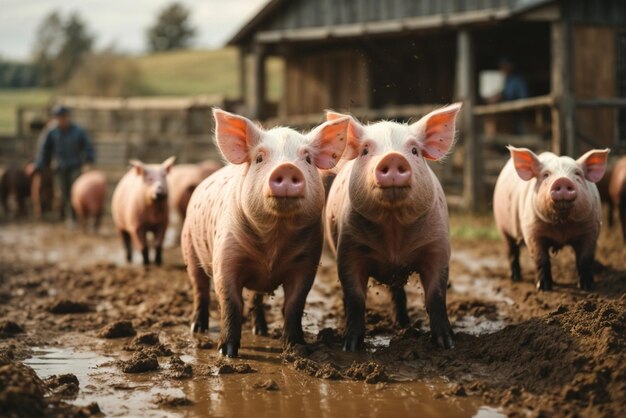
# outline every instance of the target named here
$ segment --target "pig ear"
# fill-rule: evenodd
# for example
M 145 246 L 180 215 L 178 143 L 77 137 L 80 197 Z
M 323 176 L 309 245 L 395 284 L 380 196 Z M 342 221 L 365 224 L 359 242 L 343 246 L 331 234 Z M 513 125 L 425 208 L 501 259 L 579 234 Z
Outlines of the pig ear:
M 135 159 L 133 159 L 128 162 L 132 165 L 136 174 L 139 175 L 143 175 L 145 168 L 143 162 L 140 161 Z
M 431 160 L 440 160 L 448 153 L 454 142 L 456 132 L 455 127 L 456 118 L 463 103 L 456 103 L 431 112 L 410 126 L 411 131 L 420 138 L 421 148 L 424 158 Z
M 161 166 L 168 174 L 171 170 L 172 166 L 173 166 L 176 159 L 176 157 L 175 156 L 171 156 L 163 162 L 162 161 Z
M 516 148 L 512 146 L 507 147 L 510 152 L 513 163 L 519 177 L 524 180 L 527 181 L 539 175 L 541 171 L 542 165 L 535 153 L 526 148 Z
M 223 155 L 230 163 L 237 164 L 241 164 L 250 161 L 250 148 L 257 144 L 261 135 L 260 129 L 255 126 L 253 122 L 244 117 L 227 112 L 217 108 L 213 110 L 213 114 L 215 121 L 216 142 Z
M 603 150 L 599 150 L 595 149 L 587 152 L 577 160 L 577 163 L 581 165 L 585 173 L 585 178 L 589 181 L 595 183 L 601 180 L 605 173 L 607 166 L 608 155 L 610 151 L 608 148 Z
M 327 121 L 330 121 L 348 117 L 350 122 L 347 131 L 347 142 L 345 150 L 342 156 L 342 158 L 349 160 L 356 158 L 359 154 L 360 145 L 360 141 L 363 136 L 364 128 L 357 120 L 350 116 L 327 110 L 326 115 Z
M 334 167 L 341 157 L 346 147 L 346 134 L 349 123 L 349 117 L 345 117 L 328 121 L 322 124 L 309 133 L 310 143 L 312 150 L 313 161 L 316 166 L 321 169 L 330 169 Z

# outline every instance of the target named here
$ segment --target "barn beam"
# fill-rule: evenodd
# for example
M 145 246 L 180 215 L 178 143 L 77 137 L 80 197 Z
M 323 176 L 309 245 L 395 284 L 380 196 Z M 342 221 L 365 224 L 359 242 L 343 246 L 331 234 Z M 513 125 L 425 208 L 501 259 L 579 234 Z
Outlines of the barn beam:
M 551 70 L 551 87 L 556 106 L 552 107 L 552 151 L 558 155 L 566 155 L 576 156 L 577 150 L 574 117 L 575 108 L 573 95 L 571 89 L 571 23 L 566 19 L 551 24 L 552 57 Z
M 456 96 L 458 100 L 463 102 L 461 117 L 461 132 L 465 155 L 463 186 L 463 199 L 466 207 L 472 211 L 478 211 L 482 209 L 483 195 L 483 179 L 481 166 L 482 162 L 482 157 L 480 140 L 475 131 L 475 118 L 474 114 L 475 94 L 475 77 L 473 41 L 471 31 L 464 29 L 457 32 L 456 84 L 457 88 Z
M 251 63 L 251 77 L 246 82 L 246 88 L 250 88 L 249 103 L 249 109 L 250 117 L 257 119 L 262 119 L 266 116 L 265 111 L 266 99 L 265 95 L 266 91 L 266 57 L 267 55 L 266 46 L 258 43 L 252 46 Z

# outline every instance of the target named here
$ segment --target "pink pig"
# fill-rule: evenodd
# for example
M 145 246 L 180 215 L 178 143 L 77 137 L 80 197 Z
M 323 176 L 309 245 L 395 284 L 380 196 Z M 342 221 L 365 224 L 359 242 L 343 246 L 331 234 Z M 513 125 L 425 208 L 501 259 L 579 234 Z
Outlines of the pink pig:
M 215 109 L 216 143 L 229 164 L 203 181 L 192 195 L 182 233 L 182 252 L 194 290 L 195 312 L 192 327 L 193 332 L 208 331 L 210 278 L 212 278 L 220 306 L 221 322 L 220 351 L 229 357 L 237 356 L 240 345 L 243 306 L 242 291 L 243 287 L 259 292 L 272 292 L 282 284 L 285 291 L 283 340 L 287 343 L 304 343 L 301 321 L 306 299 L 314 280 L 323 244 L 322 212 L 324 203 L 324 190 L 318 169 L 332 168 L 340 158 L 345 147 L 346 118 L 322 124 L 306 135 L 285 127 L 263 130 L 244 117 Z M 262 293 L 255 295 L 255 333 L 268 333 L 262 306 Z
M 170 210 L 178 212 L 181 220 L 184 220 L 188 204 L 192 194 L 195 189 L 207 176 L 200 165 L 192 164 L 181 164 L 173 166 L 168 178 L 168 183 L 169 193 L 168 198 Z
M 453 346 L 452 332 L 446 309 L 446 292 L 450 251 L 447 204 L 441 185 L 425 160 L 441 160 L 453 145 L 455 134 L 455 121 L 462 104 L 458 103 L 433 111 L 411 125 L 383 121 L 365 127 L 352 119 L 348 132 L 347 162 L 340 170 L 330 189 L 325 215 L 326 236 L 330 247 L 336 253 L 339 277 L 343 288 L 346 320 L 343 349 L 347 351 L 362 349 L 365 331 L 365 305 L 368 281 L 370 277 L 390 286 L 395 309 L 395 321 L 404 328 L 409 324 L 404 287 L 411 273 L 418 272 L 424 289 L 433 340 L 443 347 L 449 348 Z M 327 118 L 332 119 L 343 116 L 329 111 Z
M 557 251 L 567 245 L 571 245 L 576 253 L 580 289 L 590 290 L 593 284 L 593 268 L 596 245 L 601 223 L 601 202 L 595 183 L 601 180 L 605 172 L 609 150 L 591 150 L 577 160 L 564 156 L 558 156 L 550 152 L 543 153 L 538 156 L 528 149 L 509 146 L 511 157 L 500 173 L 494 191 L 494 215 L 497 226 L 507 243 L 513 281 L 521 280 L 521 270 L 519 258 L 520 244 L 526 244 L 535 263 L 538 273 L 537 289 L 547 291 L 552 290 L 552 279 L 550 259 L 550 250 Z
M 168 224 L 168 203 L 167 199 L 168 191 L 166 177 L 170 171 L 176 157 L 170 157 L 161 164 L 146 164 L 136 160 L 131 160 L 132 168 L 122 177 L 113 194 L 112 201 L 112 214 L 115 225 L 122 237 L 127 254 L 127 261 L 132 262 L 132 244 L 141 249 L 144 265 L 149 266 L 149 252 L 147 238 L 147 233 L 152 232 L 154 236 L 155 256 L 155 263 L 160 266 L 162 262 L 162 244 Z
M 71 193 L 71 203 L 81 228 L 86 229 L 86 222 L 89 217 L 94 218 L 94 231 L 98 230 L 102 216 L 104 212 L 107 186 L 107 180 L 104 172 L 92 170 L 84 173 L 78 177 L 72 186 Z

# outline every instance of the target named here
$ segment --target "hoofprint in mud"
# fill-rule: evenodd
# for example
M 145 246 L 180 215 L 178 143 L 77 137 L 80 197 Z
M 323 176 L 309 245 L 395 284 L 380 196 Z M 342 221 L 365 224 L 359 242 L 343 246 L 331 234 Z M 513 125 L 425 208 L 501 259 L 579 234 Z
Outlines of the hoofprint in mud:
M 248 314 L 243 326 L 241 360 L 225 360 L 215 351 L 218 328 L 212 327 L 208 339 L 191 339 L 187 321 L 192 313 L 192 299 L 178 247 L 165 249 L 166 266 L 146 272 L 139 264 L 128 267 L 111 223 L 104 223 L 100 236 L 78 235 L 57 224 L 2 224 L 0 238 L 0 313 L 1 317 L 0 368 L 12 376 L 21 376 L 34 382 L 36 405 L 66 409 L 74 403 L 86 407 L 95 400 L 106 415 L 170 415 L 241 414 L 262 411 L 270 401 L 279 415 L 300 411 L 304 403 L 311 412 L 324 405 L 327 411 L 368 414 L 384 410 L 398 416 L 424 409 L 424 416 L 474 416 L 481 405 L 492 405 L 508 416 L 619 416 L 624 407 L 626 294 L 625 251 L 619 230 L 602 229 L 597 251 L 598 269 L 593 292 L 578 291 L 573 252 L 565 249 L 552 259 L 557 288 L 548 294 L 535 291 L 531 259 L 522 255 L 523 281 L 511 284 L 505 251 L 488 218 L 466 218 L 452 214 L 451 286 L 448 292 L 448 311 L 455 335 L 455 349 L 439 351 L 431 342 L 418 278 L 411 277 L 407 286 L 408 312 L 412 327 L 401 331 L 392 324 L 389 290 L 376 284 L 368 289 L 365 353 L 343 353 L 341 347 L 342 300 L 336 269 L 331 259 L 325 256 L 308 299 L 303 323 L 307 345 L 281 355 L 280 345 L 274 339 L 252 335 L 253 318 Z M 49 374 L 73 373 L 79 380 L 77 398 L 59 398 L 58 388 L 72 384 L 71 377 L 37 383 L 21 362 L 26 361 L 44 378 Z M 269 301 L 270 336 L 282 326 L 282 292 L 280 288 Z M 124 374 L 122 362 L 133 360 L 150 367 L 154 355 L 159 369 L 137 374 Z M 105 327 L 137 335 L 110 340 L 99 337 Z M 2 380 L 1 393 L 8 388 L 22 394 L 28 388 Z M 216 322 L 220 315 L 214 302 L 209 313 Z M 190 376 L 186 372 L 174 356 L 193 369 Z M 467 224 L 478 230 L 477 237 L 467 234 Z M 130 329 L 116 324 L 130 320 Z

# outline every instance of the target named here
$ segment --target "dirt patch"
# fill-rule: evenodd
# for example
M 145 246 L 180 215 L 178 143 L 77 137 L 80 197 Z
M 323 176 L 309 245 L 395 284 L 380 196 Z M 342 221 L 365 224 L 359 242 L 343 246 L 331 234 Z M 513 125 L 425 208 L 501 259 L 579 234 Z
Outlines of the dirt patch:
M 7 338 L 24 332 L 24 329 L 20 325 L 15 322 L 11 321 L 5 321 L 0 321 L 0 338 Z
M 179 397 L 168 395 L 158 395 L 155 400 L 155 403 L 158 405 L 174 408 L 189 406 L 194 402 L 186 397 Z
M 88 304 L 84 302 L 76 301 L 66 299 L 62 299 L 52 303 L 48 308 L 48 311 L 54 314 L 75 314 L 91 312 L 92 308 Z
M 141 350 L 136 352 L 129 360 L 121 361 L 118 362 L 118 365 L 122 372 L 127 373 L 142 373 L 146 372 L 155 371 L 160 368 L 158 361 L 157 356 L 152 353 Z
M 193 374 L 193 369 L 191 365 L 184 362 L 177 356 L 173 356 L 170 360 L 168 364 L 167 371 L 167 376 L 172 379 L 180 380 L 192 378 Z
M 79 380 L 75 375 L 71 374 L 65 374 L 61 375 L 53 375 L 45 379 L 45 384 L 50 391 L 55 395 L 65 398 L 75 398 L 79 391 Z
M 104 327 L 98 334 L 99 337 L 109 339 L 130 337 L 136 335 L 136 332 L 131 322 L 129 321 L 118 321 Z

